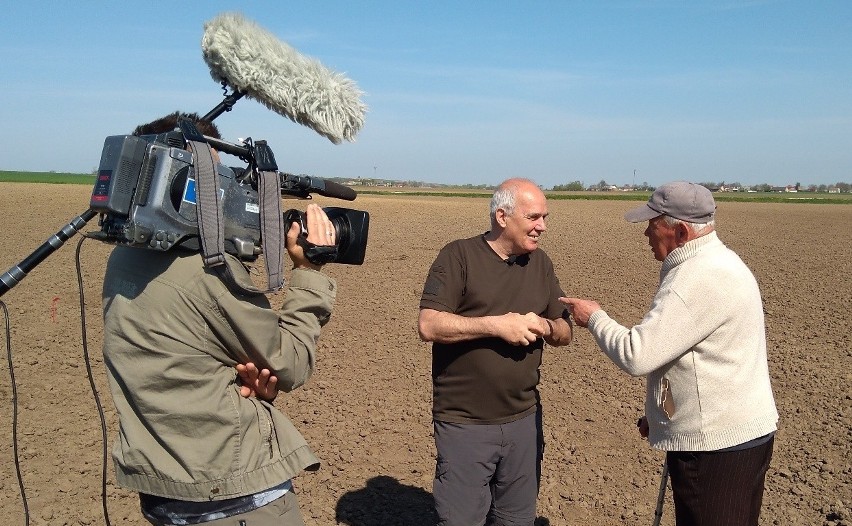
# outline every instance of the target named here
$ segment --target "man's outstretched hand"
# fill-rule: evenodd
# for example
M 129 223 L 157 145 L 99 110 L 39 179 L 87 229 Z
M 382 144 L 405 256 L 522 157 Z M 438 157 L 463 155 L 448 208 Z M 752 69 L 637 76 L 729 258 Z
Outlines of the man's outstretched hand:
M 601 309 L 600 305 L 596 302 L 592 300 L 566 297 L 561 297 L 557 299 L 565 305 L 577 325 L 581 327 L 587 328 L 590 316 L 595 312 Z

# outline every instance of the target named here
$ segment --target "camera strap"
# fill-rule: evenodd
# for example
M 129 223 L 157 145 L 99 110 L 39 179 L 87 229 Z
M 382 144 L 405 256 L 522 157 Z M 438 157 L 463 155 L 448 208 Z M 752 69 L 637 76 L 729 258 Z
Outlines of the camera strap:
M 186 120 L 180 120 L 180 127 L 193 152 L 195 177 L 197 192 L 197 216 L 202 258 L 205 268 L 215 269 L 227 284 L 239 291 L 250 293 L 269 292 L 280 289 L 283 285 L 283 266 L 282 249 L 283 219 L 280 200 L 280 180 L 276 171 L 260 171 L 258 180 L 259 204 L 262 244 L 268 280 L 268 290 L 262 291 L 256 287 L 241 284 L 235 278 L 226 261 L 224 243 L 224 225 L 223 208 L 219 198 L 219 186 L 212 149 L 203 135 L 199 133 L 194 124 Z
M 260 171 L 258 179 L 259 208 L 262 246 L 268 280 L 268 292 L 280 289 L 284 284 L 283 272 L 282 241 L 285 234 L 283 216 L 281 209 L 281 198 L 280 179 L 276 171 Z
M 206 268 L 213 268 L 225 265 L 224 230 L 223 212 L 219 202 L 218 187 L 212 151 L 207 142 L 190 141 L 194 159 L 197 194 L 197 210 L 199 234 L 201 243 L 203 261 Z
M 194 161 L 194 170 L 197 192 L 197 205 L 196 209 L 202 260 L 206 268 L 218 273 L 225 283 L 233 290 L 251 294 L 261 292 L 255 288 L 248 288 L 237 281 L 227 263 L 224 246 L 224 224 L 223 209 L 220 203 L 218 183 L 212 149 L 206 141 L 192 140 L 184 133 L 193 153 Z
M 212 149 L 193 123 L 182 118 L 178 123 L 193 154 L 193 164 L 197 193 L 196 198 L 197 202 L 196 209 L 202 259 L 205 267 L 218 273 L 226 284 L 247 292 L 259 292 L 249 290 L 237 283 L 226 262 L 224 243 L 224 225 L 223 208 L 219 200 L 219 188 Z
M 225 265 L 224 232 L 224 222 L 222 206 L 220 206 L 218 195 L 219 191 L 214 160 L 213 152 L 206 139 L 198 130 L 194 123 L 187 119 L 180 119 L 178 123 L 182 133 L 192 152 L 194 161 L 193 165 L 197 191 L 196 200 L 197 219 L 203 260 L 205 268 L 214 268 Z

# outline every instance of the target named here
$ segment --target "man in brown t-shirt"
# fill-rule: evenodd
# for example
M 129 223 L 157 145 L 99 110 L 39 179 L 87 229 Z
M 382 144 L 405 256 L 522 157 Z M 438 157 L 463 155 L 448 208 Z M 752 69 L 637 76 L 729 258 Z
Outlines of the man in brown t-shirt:
M 422 339 L 433 343 L 433 414 L 437 461 L 433 492 L 440 526 L 479 524 L 485 519 L 489 525 L 534 525 L 543 445 L 538 385 L 542 349 L 545 342 L 555 347 L 569 344 L 573 332 L 564 306 L 556 299 L 563 295 L 550 258 L 538 246 L 548 213 L 545 196 L 535 183 L 526 179 L 509 179 L 500 185 L 491 199 L 491 230 L 476 237 L 452 241 L 441 250 L 429 271 L 420 303 L 419 332 Z

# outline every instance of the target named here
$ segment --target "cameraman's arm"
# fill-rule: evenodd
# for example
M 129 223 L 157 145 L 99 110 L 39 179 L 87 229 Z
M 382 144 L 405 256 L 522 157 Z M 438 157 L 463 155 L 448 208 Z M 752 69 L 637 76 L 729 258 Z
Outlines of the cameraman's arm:
M 336 283 L 319 271 L 321 266 L 310 263 L 305 257 L 301 248 L 296 242 L 300 226 L 293 224 L 287 234 L 287 250 L 294 264 L 282 308 L 277 313 L 269 308 L 264 296 L 236 296 L 227 292 L 219 297 L 219 311 L 223 317 L 222 323 L 223 331 L 230 333 L 228 347 L 237 363 L 246 364 L 251 361 L 259 368 L 267 368 L 278 380 L 276 389 L 288 392 L 304 384 L 312 373 L 315 360 L 315 352 L 321 329 L 329 320 L 336 294 Z M 331 243 L 327 234 L 329 230 L 333 233 L 330 222 L 320 207 L 310 204 L 308 211 L 309 242 Z
M 218 310 L 222 318 L 219 323 L 211 324 L 210 330 L 223 332 L 220 338 L 228 354 L 235 360 L 234 365 L 253 363 L 260 369 L 266 368 L 278 379 L 276 388 L 281 391 L 288 392 L 304 384 L 313 372 L 316 348 L 322 326 L 329 320 L 336 293 L 336 284 L 322 273 L 305 268 L 297 268 L 292 271 L 282 308 L 277 312 L 270 308 L 265 296 L 237 296 L 227 292 L 218 298 Z
M 299 224 L 292 223 L 287 233 L 286 244 L 288 253 L 294 265 L 284 302 L 279 313 L 279 332 L 282 338 L 281 351 L 277 361 L 270 363 L 279 379 L 277 388 L 287 392 L 300 386 L 306 382 L 313 370 L 314 356 L 321 329 L 329 320 L 336 295 L 336 285 L 334 281 L 320 272 L 321 265 L 312 263 L 305 257 L 303 249 L 297 242 L 300 231 Z M 309 204 L 306 210 L 307 226 L 307 241 L 316 245 L 334 245 L 334 228 L 324 211 L 317 204 Z M 297 352 L 287 353 L 288 346 Z M 276 362 L 284 364 L 280 369 Z
M 278 389 L 288 392 L 300 386 L 306 382 L 313 370 L 315 351 L 321 328 L 329 321 L 336 294 L 336 283 L 321 273 L 303 268 L 297 268 L 293 270 L 283 305 L 279 313 L 279 333 L 281 338 L 280 353 L 269 359 L 269 365 L 278 377 Z

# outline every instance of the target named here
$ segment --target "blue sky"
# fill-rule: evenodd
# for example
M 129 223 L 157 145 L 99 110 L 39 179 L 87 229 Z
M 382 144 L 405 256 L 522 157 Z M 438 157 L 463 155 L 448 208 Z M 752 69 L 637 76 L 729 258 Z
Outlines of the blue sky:
M 356 81 L 370 110 L 355 142 L 338 145 L 246 98 L 215 121 L 228 140 L 249 136 L 269 142 L 283 171 L 327 177 L 375 177 L 443 183 L 496 184 L 510 176 L 528 176 L 547 188 L 572 181 L 659 185 L 668 180 L 785 184 L 826 184 L 852 181 L 852 4 L 848 0 L 684 1 L 648 0 L 408 2 L 399 1 L 109 2 L 60 1 L 6 2 L 0 24 L 0 118 L 0 170 L 89 172 L 98 165 L 105 136 L 128 133 L 137 125 L 176 110 L 206 113 L 221 101 L 221 87 L 212 80 L 199 48 L 205 22 L 225 11 L 238 11 L 292 47 Z

